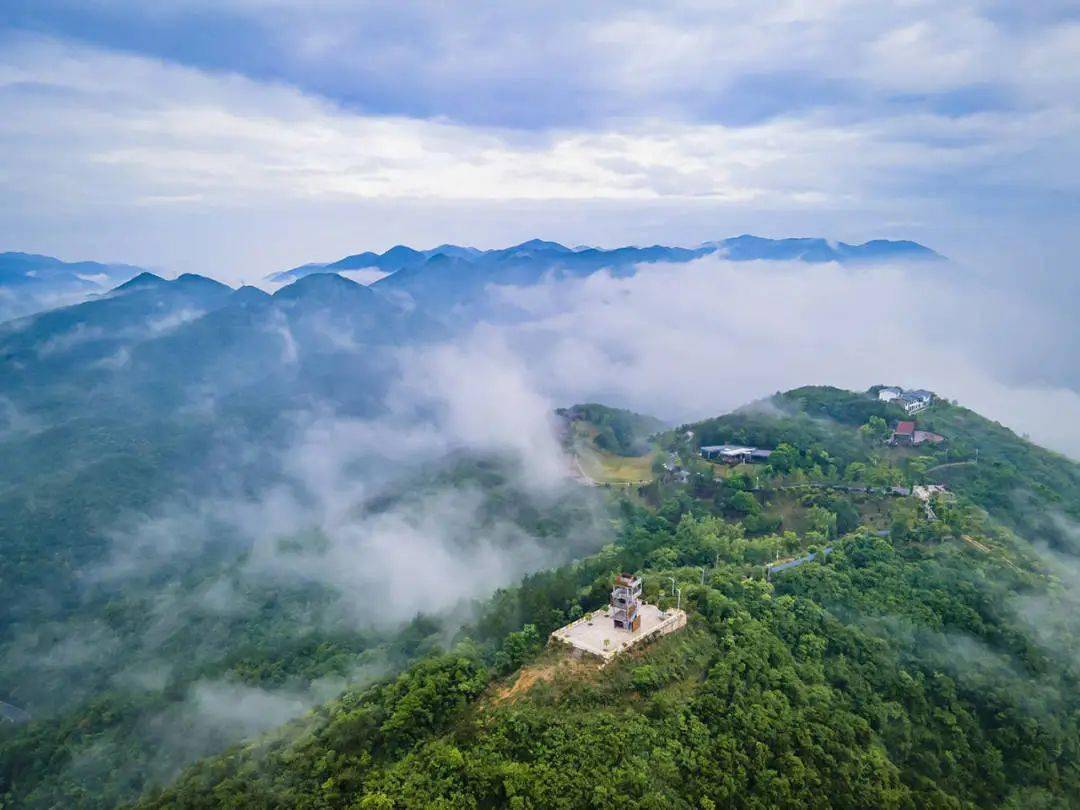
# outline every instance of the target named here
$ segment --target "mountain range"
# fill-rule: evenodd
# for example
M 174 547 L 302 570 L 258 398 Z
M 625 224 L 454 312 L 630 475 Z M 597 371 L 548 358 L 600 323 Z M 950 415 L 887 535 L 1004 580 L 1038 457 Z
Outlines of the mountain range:
M 388 274 L 372 283 L 373 288 L 411 306 L 453 306 L 475 297 L 489 284 L 520 286 L 535 284 L 545 277 L 581 277 L 605 269 L 617 275 L 632 275 L 637 265 L 663 262 L 682 263 L 713 254 L 734 261 L 772 260 L 776 261 L 835 262 L 856 265 L 891 260 L 914 261 L 937 261 L 943 258 L 934 251 L 913 241 L 874 240 L 856 245 L 816 238 L 770 239 L 744 235 L 689 248 L 658 245 L 644 247 L 628 246 L 609 249 L 590 247 L 568 247 L 556 242 L 534 239 L 506 248 L 485 250 L 448 244 L 422 251 L 398 244 L 381 254 L 366 252 L 350 255 L 328 264 L 311 263 L 269 275 L 267 281 L 284 284 L 315 273 L 375 270 Z
M 272 294 L 250 286 L 233 289 L 210 278 L 187 273 L 170 281 L 145 271 L 107 293 L 79 304 L 56 309 L 0 326 L 0 363 L 5 369 L 0 395 L 24 412 L 67 414 L 77 402 L 87 411 L 108 410 L 115 414 L 153 411 L 203 388 L 217 398 L 237 397 L 264 406 L 270 413 L 286 407 L 298 396 L 322 395 L 337 400 L 345 409 L 369 410 L 386 378 L 384 349 L 444 335 L 443 325 L 421 312 L 403 308 L 385 295 L 333 273 L 311 274 Z M 342 401 L 336 389 L 340 378 L 368 380 L 368 386 L 353 388 L 351 401 Z
M 942 260 L 941 256 L 925 246 L 909 241 L 874 240 L 856 245 L 816 238 L 770 239 L 745 235 L 688 248 L 663 246 L 604 248 L 565 246 L 556 242 L 534 239 L 505 248 L 487 250 L 448 244 L 421 251 L 400 244 L 380 254 L 366 251 L 326 263 L 309 263 L 265 277 L 271 284 L 288 284 L 315 274 L 348 274 L 353 271 L 375 271 L 386 274 L 371 284 L 372 288 L 408 306 L 452 306 L 476 297 L 488 284 L 527 286 L 547 277 L 580 277 L 605 269 L 617 275 L 633 274 L 636 265 L 661 262 L 682 263 L 713 254 L 735 261 L 772 260 L 864 264 L 893 259 L 907 261 Z M 0 253 L 0 322 L 80 302 L 107 292 L 112 287 L 147 274 L 145 268 L 124 264 L 105 264 L 91 261 L 67 262 L 48 256 L 16 252 Z M 139 284 L 154 283 L 145 278 Z
M 400 244 L 379 255 L 369 251 L 347 256 L 330 263 L 309 263 L 287 270 L 270 274 L 267 279 L 274 282 L 287 282 L 315 272 L 335 272 L 370 268 L 392 273 L 405 269 L 417 269 L 435 260 L 437 264 L 452 260 L 489 268 L 528 265 L 539 265 L 572 273 L 607 268 L 618 270 L 634 264 L 658 262 L 683 262 L 714 254 L 736 261 L 765 260 L 792 260 L 853 263 L 878 261 L 888 259 L 941 259 L 940 254 L 911 240 L 875 240 L 856 245 L 816 238 L 769 239 L 750 235 L 744 235 L 689 248 L 656 245 L 645 247 L 628 246 L 610 249 L 587 247 L 570 248 L 556 242 L 534 239 L 506 248 L 486 250 L 447 244 L 428 250 L 418 250 Z
M 121 264 L 106 264 L 90 261 L 68 262 L 49 256 L 17 252 L 0 253 L 0 321 L 2 321 L 84 299 L 89 295 L 106 291 L 111 286 L 131 278 L 141 272 L 142 268 Z
M 23 309 L 81 300 L 0 325 L 0 363 L 6 368 L 0 394 L 18 408 L 37 413 L 68 412 L 74 403 L 117 411 L 163 407 L 194 389 L 212 390 L 215 398 L 234 396 L 272 412 L 293 405 L 298 391 L 335 399 L 341 372 L 372 382 L 367 389 L 352 389 L 344 409 L 369 412 L 378 399 L 390 348 L 446 336 L 448 330 L 484 313 L 488 285 L 530 285 L 549 277 L 573 278 L 604 270 L 628 276 L 643 262 L 685 262 L 715 253 L 740 261 L 763 259 L 862 263 L 897 257 L 922 260 L 941 259 L 937 253 L 916 243 L 878 240 L 855 246 L 818 239 L 772 240 L 743 236 L 690 249 L 674 247 L 573 248 L 537 239 L 494 251 L 447 245 L 422 252 L 400 245 L 380 254 L 360 253 L 326 265 L 307 265 L 272 277 L 288 283 L 272 295 L 255 287 L 232 288 L 208 277 L 188 273 L 170 281 L 134 266 L 63 262 L 49 257 L 10 253 L 0 256 L 0 304 L 8 297 Z M 389 274 L 367 287 L 341 273 L 372 266 Z M 124 281 L 108 291 L 101 286 L 110 281 Z M 513 312 L 499 311 L 498 318 L 516 317 Z

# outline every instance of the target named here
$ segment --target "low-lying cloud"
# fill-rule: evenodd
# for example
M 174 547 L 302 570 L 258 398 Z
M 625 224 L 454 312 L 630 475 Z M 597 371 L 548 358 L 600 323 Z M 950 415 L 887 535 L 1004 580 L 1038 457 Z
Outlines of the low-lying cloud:
M 1080 412 L 1079 384 L 1059 373 L 1048 377 L 1038 372 L 1063 366 L 1062 360 L 1080 347 L 1079 334 L 1048 312 L 1039 319 L 1019 296 L 982 289 L 969 271 L 954 265 L 852 267 L 774 262 L 735 263 L 708 257 L 686 265 L 645 265 L 631 278 L 599 273 L 583 279 L 555 281 L 535 287 L 495 289 L 494 296 L 529 313 L 527 320 L 509 327 L 486 324 L 476 327 L 474 339 L 506 341 L 527 365 L 534 383 L 555 401 L 606 400 L 675 420 L 711 417 L 773 392 L 807 384 L 830 384 L 859 390 L 877 383 L 928 388 L 1003 423 L 1055 449 L 1080 457 L 1080 429 L 1063 414 Z

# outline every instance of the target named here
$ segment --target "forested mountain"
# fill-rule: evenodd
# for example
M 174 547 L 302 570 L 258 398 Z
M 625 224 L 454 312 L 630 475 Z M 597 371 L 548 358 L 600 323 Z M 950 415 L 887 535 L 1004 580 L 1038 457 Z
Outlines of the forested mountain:
M 868 396 L 828 387 L 806 387 L 779 394 L 721 417 L 684 427 L 693 431 L 696 446 L 733 442 L 783 449 L 770 463 L 796 478 L 802 475 L 822 476 L 831 481 L 880 486 L 904 483 L 943 483 L 991 512 L 995 517 L 1030 539 L 1068 550 L 1075 542 L 1072 526 L 1080 519 L 1080 468 L 1075 462 L 1023 439 L 1008 428 L 984 418 L 964 406 L 938 399 L 930 408 L 909 418 L 899 406 Z M 918 428 L 942 436 L 946 441 L 911 447 L 889 447 L 883 443 L 899 421 L 912 419 Z
M 0 751 L 0 798 L 15 807 L 206 806 L 744 806 L 1066 806 L 1078 795 L 1077 614 L 1074 596 L 1079 466 L 941 398 L 913 417 L 869 392 L 803 387 L 676 430 L 640 414 L 591 402 L 553 413 L 529 390 L 484 328 L 465 335 L 427 274 L 434 265 L 452 274 L 480 266 L 464 248 L 401 267 L 368 288 L 332 272 L 310 273 L 272 295 L 189 274 L 170 281 L 145 272 L 95 299 L 0 326 L 0 583 L 6 598 L 0 629 Z M 688 609 L 688 628 L 598 670 L 545 647 L 550 631 L 602 606 L 620 569 L 642 573 L 647 600 Z M 579 424 L 606 463 L 641 467 L 648 474 L 576 479 L 557 430 Z M 751 464 L 705 460 L 700 448 L 728 443 L 769 450 Z M 526 243 L 502 258 L 529 284 L 527 253 L 582 254 L 551 243 Z M 895 440 L 899 421 L 934 438 L 917 446 Z
M 334 597 L 301 591 L 262 603 L 260 624 L 219 628 L 213 642 L 238 648 L 217 661 L 191 662 L 221 690 L 323 682 L 329 673 L 356 680 L 358 665 L 378 682 L 357 688 L 266 735 L 192 767 L 172 787 L 151 789 L 146 806 L 449 806 L 581 807 L 617 801 L 627 806 L 864 807 L 1069 806 L 1080 790 L 1075 603 L 1067 584 L 1075 573 L 1076 546 L 1025 511 L 1034 497 L 1066 528 L 1074 518 L 1077 466 L 952 403 L 939 400 L 916 418 L 946 438 L 931 451 L 883 443 L 900 412 L 872 395 L 809 387 L 659 436 L 690 476 L 669 474 L 609 501 L 616 543 L 499 591 L 469 617 L 419 617 L 402 632 L 294 636 L 299 605 L 341 609 Z M 201 681 L 175 672 L 161 696 L 100 698 L 9 737 L 2 752 L 10 797 L 18 801 L 100 803 L 101 797 L 129 795 L 166 776 L 123 746 L 141 737 L 139 718 L 176 718 L 193 705 L 182 684 Z M 673 577 L 690 618 L 687 630 L 618 658 L 602 671 L 543 644 L 551 630 L 604 604 L 614 571 L 642 572 L 647 600 L 670 606 Z M 488 490 L 503 474 L 470 465 L 440 472 L 400 505 L 400 494 L 370 500 L 365 510 L 415 510 L 463 474 Z M 721 442 L 749 443 L 773 449 L 767 463 L 728 466 L 699 459 L 698 446 Z M 540 501 L 512 518 L 555 540 L 570 526 Z M 103 782 L 88 778 L 110 760 L 101 746 L 136 763 Z M 827 555 L 766 577 L 765 565 L 826 549 Z M 966 469 L 926 503 L 911 495 L 911 485 L 940 482 Z M 588 413 L 620 413 L 595 405 Z
M 649 438 L 665 429 L 665 423 L 654 417 L 622 409 L 614 408 L 597 403 L 586 403 L 559 410 L 558 415 L 571 422 L 580 421 L 587 423 L 596 430 L 593 442 L 602 450 L 624 456 L 636 456 L 645 453 L 649 448 Z
M 1080 703 L 1075 598 L 1058 577 L 1075 571 L 1075 546 L 1054 552 L 1024 536 L 1024 514 L 998 508 L 1017 486 L 1042 487 L 1037 477 L 987 475 L 977 487 L 933 496 L 931 509 L 901 489 L 935 477 L 918 456 L 880 442 L 877 420 L 896 416 L 870 395 L 820 388 L 792 391 L 734 414 L 683 428 L 667 439 L 693 474 L 688 484 L 664 478 L 619 503 L 619 541 L 603 551 L 500 591 L 448 646 L 391 679 L 347 694 L 273 734 L 193 767 L 172 787 L 143 799 L 143 806 L 418 807 L 587 807 L 611 804 L 633 807 L 1069 807 L 1080 797 Z M 605 603 L 614 571 L 641 571 L 647 601 L 672 606 L 672 577 L 691 616 L 687 630 L 621 656 L 602 670 L 543 645 L 550 630 Z M 1036 448 L 969 411 L 941 401 L 922 416 L 959 444 L 979 442 L 979 466 L 1040 465 L 1038 475 L 1072 487 L 1080 473 L 1074 463 Z M 698 460 L 697 442 L 777 440 L 768 464 L 727 467 Z M 778 556 L 794 557 L 827 545 L 831 553 L 767 577 L 763 567 Z M 776 531 L 761 531 L 749 518 L 775 510 L 784 517 Z
M 0 336 L 0 531 L 0 583 L 6 600 L 0 623 L 0 701 L 30 713 L 30 724 L 0 727 L 0 792 L 18 806 L 111 806 L 170 776 L 184 762 L 278 723 L 339 691 L 346 678 L 361 680 L 402 666 L 441 637 L 446 616 L 528 571 L 595 550 L 606 535 L 595 514 L 595 492 L 537 487 L 521 475 L 520 462 L 495 448 L 463 447 L 438 432 L 442 417 L 410 373 L 439 356 L 432 342 L 445 336 L 445 327 L 418 312 L 403 311 L 365 287 L 333 274 L 312 275 L 272 296 L 190 275 L 171 281 L 144 273 L 104 297 L 5 325 Z M 424 594 L 412 587 L 416 577 L 430 579 Z

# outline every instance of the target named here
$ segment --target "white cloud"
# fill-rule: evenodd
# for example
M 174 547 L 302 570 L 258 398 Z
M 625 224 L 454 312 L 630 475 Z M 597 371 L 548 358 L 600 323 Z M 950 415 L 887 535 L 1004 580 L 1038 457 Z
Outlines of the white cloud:
M 644 265 L 634 277 L 616 278 L 603 274 L 531 288 L 506 288 L 495 292 L 530 313 L 531 321 L 508 328 L 480 327 L 486 341 L 505 340 L 528 367 L 537 387 L 555 401 L 567 403 L 590 399 L 613 402 L 674 419 L 702 418 L 723 413 L 756 398 L 803 384 L 830 384 L 859 390 L 880 383 L 929 388 L 1002 422 L 1044 444 L 1080 458 L 1080 432 L 1060 414 L 1080 412 L 1080 392 L 1031 375 L 1032 370 L 1051 366 L 1052 358 L 1031 355 L 1034 345 L 1067 353 L 1078 337 L 1057 331 L 1059 325 L 1032 318 L 1012 296 L 971 288 L 972 279 L 960 268 L 881 267 L 853 269 L 840 266 L 758 262 L 732 263 L 709 257 L 686 265 Z
M 1033 189 L 1066 188 L 1075 194 L 1080 178 L 1047 171 L 1060 149 L 1076 149 L 1080 120 L 1073 105 L 957 116 L 916 111 L 873 117 L 806 112 L 739 127 L 658 115 L 663 109 L 645 105 L 638 115 L 582 128 L 561 127 L 534 134 L 446 121 L 350 112 L 291 88 L 48 40 L 22 38 L 0 58 L 1 168 L 10 192 L 41 217 L 94 204 L 167 208 L 167 218 L 188 210 L 224 208 L 232 218 L 245 215 L 241 207 L 268 197 L 297 206 L 320 200 L 344 204 L 351 200 L 524 201 L 606 200 L 645 203 L 663 198 L 725 206 L 812 210 L 883 206 L 911 210 L 925 193 L 929 178 L 996 172 L 996 176 Z M 964 73 L 954 84 L 974 79 L 987 54 L 965 55 L 940 39 L 949 20 L 893 28 L 868 47 L 867 72 L 895 78 L 908 91 L 925 90 L 923 79 L 904 79 L 898 60 L 932 77 Z M 656 33 L 661 42 L 691 37 L 687 48 L 630 49 L 624 59 L 653 60 L 618 72 L 629 81 L 673 82 L 653 61 L 698 57 L 702 37 L 718 36 L 714 28 L 698 35 L 681 30 Z M 592 36 L 622 42 L 636 29 L 660 25 L 653 18 L 616 21 Z M 1028 48 L 1018 58 L 1038 61 L 1038 50 Z
M 198 319 L 206 313 L 202 310 L 186 307 L 171 312 L 158 318 L 149 318 L 146 323 L 146 328 L 151 336 L 158 336 L 168 333 L 185 324 Z
M 543 544 L 487 499 L 490 493 L 461 475 L 431 483 L 428 478 L 455 457 L 499 459 L 515 493 L 533 503 L 557 503 L 567 496 L 569 465 L 556 436 L 552 402 L 532 384 L 529 367 L 497 335 L 480 333 L 440 345 L 414 347 L 398 351 L 399 371 L 378 416 L 353 417 L 336 413 L 329 404 L 294 413 L 295 430 L 287 447 L 271 455 L 284 480 L 241 497 L 223 487 L 219 497 L 165 504 L 154 516 L 134 516 L 111 532 L 112 554 L 102 565 L 83 573 L 87 583 L 109 588 L 184 560 L 201 558 L 220 537 L 249 552 L 238 576 L 239 588 L 225 579 L 186 597 L 175 588 L 164 588 L 146 644 L 164 643 L 181 619 L 195 611 L 222 614 L 251 608 L 244 603 L 244 587 L 255 583 L 318 583 L 333 589 L 351 620 L 362 626 L 389 626 L 424 612 L 441 612 L 582 550 L 598 547 L 600 531 L 584 517 L 557 549 Z M 318 354 L 321 346 L 362 353 L 368 348 L 347 345 L 337 336 L 312 332 L 302 348 Z M 369 380 L 341 380 L 341 386 L 365 387 Z M 379 506 L 387 495 L 404 499 Z M 293 353 L 302 350 L 293 336 Z
M 364 268 L 355 270 L 339 271 L 339 275 L 366 286 L 374 283 L 390 274 L 377 268 Z

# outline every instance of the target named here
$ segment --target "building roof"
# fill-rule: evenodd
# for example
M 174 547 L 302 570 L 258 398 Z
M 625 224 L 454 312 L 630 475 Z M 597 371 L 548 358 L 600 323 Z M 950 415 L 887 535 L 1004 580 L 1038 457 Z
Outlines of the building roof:
M 755 459 L 767 459 L 774 451 L 747 446 L 739 445 L 723 444 L 723 445 L 702 446 L 699 451 L 705 454 L 715 454 L 727 458 L 731 458 L 745 456 Z
M 927 431 L 914 430 L 913 437 L 916 444 L 925 442 L 940 443 L 945 441 L 945 437 L 939 434 Z
M 912 403 L 919 402 L 927 402 L 931 400 L 933 396 L 931 392 L 923 390 L 916 390 L 914 391 L 906 391 L 897 398 L 903 401 Z
M 915 421 L 899 421 L 894 432 L 894 433 L 902 435 L 913 435 L 915 431 Z

